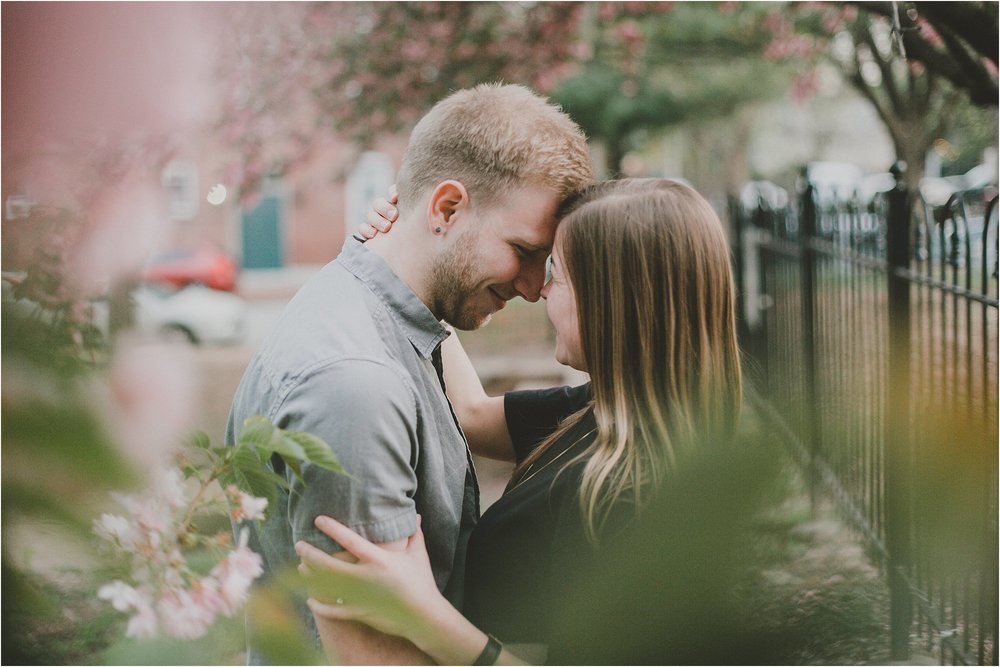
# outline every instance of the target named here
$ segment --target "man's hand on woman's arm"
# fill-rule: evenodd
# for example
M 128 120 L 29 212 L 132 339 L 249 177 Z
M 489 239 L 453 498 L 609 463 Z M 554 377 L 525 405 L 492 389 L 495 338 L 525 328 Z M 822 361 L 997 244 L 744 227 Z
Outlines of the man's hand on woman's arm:
M 388 549 L 370 542 L 330 517 L 318 517 L 315 525 L 353 556 L 353 561 L 335 558 L 304 542 L 296 543 L 296 550 L 301 559 L 300 572 L 317 582 L 315 589 L 328 595 L 323 600 L 311 597 L 308 603 L 316 618 L 338 623 L 358 621 L 388 634 L 405 637 L 439 664 L 472 664 L 487 646 L 487 635 L 473 625 L 442 596 L 436 587 L 420 528 L 406 542 L 404 550 Z M 525 663 L 507 650 L 502 650 L 493 664 L 520 665 Z
M 333 619 L 314 611 L 313 615 L 324 652 L 330 664 L 353 665 L 430 665 L 435 664 L 434 660 L 406 638 L 385 633 L 360 622 Z M 380 546 L 384 549 L 394 552 L 406 548 L 406 539 Z M 345 551 L 326 556 L 348 562 L 356 562 L 357 558 Z

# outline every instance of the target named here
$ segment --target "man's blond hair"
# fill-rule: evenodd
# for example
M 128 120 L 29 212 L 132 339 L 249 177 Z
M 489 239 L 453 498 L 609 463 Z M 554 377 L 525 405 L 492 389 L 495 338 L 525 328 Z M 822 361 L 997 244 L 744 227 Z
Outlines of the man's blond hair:
M 579 127 L 559 108 L 521 85 L 481 84 L 473 88 L 461 90 L 438 102 L 418 123 L 411 134 L 398 177 L 399 205 L 404 210 L 414 206 L 424 194 L 439 183 L 451 179 L 462 182 L 474 203 L 491 206 L 513 189 L 531 184 L 550 187 L 564 198 L 582 189 L 593 181 L 593 172 L 585 137 Z

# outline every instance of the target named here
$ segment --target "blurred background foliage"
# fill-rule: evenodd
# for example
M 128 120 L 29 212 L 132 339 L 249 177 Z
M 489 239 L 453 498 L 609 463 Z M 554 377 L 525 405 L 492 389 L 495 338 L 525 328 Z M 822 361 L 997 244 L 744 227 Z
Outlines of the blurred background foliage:
M 623 157 L 652 133 L 683 124 L 698 125 L 722 117 L 737 125 L 739 113 L 755 102 L 790 94 L 799 100 L 817 93 L 823 69 L 831 67 L 873 104 L 892 138 L 898 158 L 908 161 L 911 182 L 919 182 L 924 158 L 935 139 L 948 136 L 960 112 L 992 126 L 997 102 L 997 5 L 990 2 L 926 3 L 671 2 L 421 3 L 358 3 L 315 4 L 301 7 L 289 33 L 301 41 L 278 49 L 272 39 L 242 40 L 242 61 L 255 63 L 254 72 L 245 72 L 243 111 L 269 118 L 268 129 L 302 99 L 301 94 L 283 95 L 265 83 L 281 80 L 277 90 L 309 90 L 319 124 L 331 126 L 364 147 L 385 133 L 405 131 L 435 102 L 456 89 L 495 80 L 527 84 L 559 101 L 604 150 L 603 173 L 609 177 L 622 173 Z M 268 32 L 269 9 L 249 8 L 245 26 L 258 22 L 260 35 Z M 259 123 L 247 122 L 245 144 L 260 145 Z

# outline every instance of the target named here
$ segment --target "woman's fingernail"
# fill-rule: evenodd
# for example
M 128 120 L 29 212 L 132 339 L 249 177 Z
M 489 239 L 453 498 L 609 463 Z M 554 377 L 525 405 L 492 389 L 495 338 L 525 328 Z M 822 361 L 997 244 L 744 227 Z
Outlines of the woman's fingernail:
M 390 216 L 394 217 L 396 216 L 398 212 L 396 208 L 390 206 L 387 210 L 387 214 Z

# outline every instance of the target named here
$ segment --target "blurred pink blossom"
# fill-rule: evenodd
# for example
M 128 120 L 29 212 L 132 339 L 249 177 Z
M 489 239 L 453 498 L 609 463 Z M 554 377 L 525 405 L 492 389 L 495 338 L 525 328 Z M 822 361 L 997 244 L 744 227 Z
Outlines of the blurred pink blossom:
M 44 140 L 62 141 L 81 136 L 101 136 L 129 142 L 151 135 L 183 131 L 204 122 L 216 103 L 213 79 L 217 30 L 224 13 L 209 3 L 24 3 L 3 8 L 4 150 L 33 150 Z
M 940 50 L 944 45 L 944 41 L 935 29 L 931 23 L 921 18 L 918 21 L 918 26 L 921 36 L 933 47 Z
M 134 526 L 132 522 L 122 516 L 105 513 L 95 523 L 95 532 L 100 538 L 110 542 L 115 542 L 127 550 L 134 548 L 141 538 L 141 533 Z
M 249 594 L 250 584 L 263 573 L 261 556 L 249 549 L 247 545 L 249 534 L 247 530 L 243 529 L 240 534 L 239 542 L 235 550 L 228 555 L 226 559 L 212 570 L 211 575 L 221 583 L 221 594 L 227 605 L 226 611 L 231 614 L 244 604 Z
M 133 615 L 129 620 L 126 630 L 126 636 L 133 637 L 139 639 L 151 639 L 157 636 L 159 629 L 159 625 L 157 616 L 151 604 L 144 598 L 140 598 L 137 602 Z
M 227 489 L 229 496 L 236 502 L 236 506 L 231 514 L 231 518 L 235 521 L 249 520 L 247 521 L 263 520 L 265 516 L 264 511 L 267 506 L 267 499 L 254 497 L 241 491 L 234 485 L 230 485 Z
M 592 59 L 594 55 L 594 46 L 592 42 L 581 40 L 573 42 L 570 48 L 570 55 L 580 60 L 584 60 L 584 61 Z
M 825 31 L 830 34 L 836 33 L 844 24 L 844 17 L 842 12 L 828 12 L 823 15 L 822 26 Z
M 209 608 L 208 600 L 203 596 L 196 596 L 186 589 L 169 589 L 157 603 L 157 609 L 164 633 L 169 636 L 184 640 L 191 640 L 204 636 L 216 617 L 216 613 Z
M 797 103 L 802 103 L 812 95 L 819 89 L 819 83 L 820 79 L 818 70 L 814 67 L 797 75 L 793 80 L 791 88 L 791 95 L 793 100 Z
M 213 503 L 204 492 L 214 476 L 202 481 L 201 490 L 190 494 L 185 492 L 183 476 L 176 467 L 161 469 L 146 493 L 113 496 L 128 513 L 124 516 L 106 514 L 93 523 L 95 533 L 131 562 L 130 583 L 120 580 L 113 581 L 99 588 L 98 597 L 111 603 L 115 609 L 130 615 L 126 635 L 146 640 L 161 634 L 183 640 L 203 637 L 219 615 L 232 616 L 248 599 L 250 586 L 263 573 L 261 557 L 248 548 L 248 531 L 242 529 L 236 549 L 228 550 L 228 542 L 214 538 L 197 542 L 190 522 L 195 513 Z M 201 543 L 225 554 L 206 576 L 201 576 L 189 565 L 183 550 Z M 231 505 L 246 520 L 261 520 L 267 499 L 253 497 L 234 488 L 226 489 Z
M 103 586 L 99 589 L 97 594 L 99 599 L 108 600 L 116 610 L 124 612 L 131 611 L 137 603 L 139 595 L 135 588 L 119 580 L 115 580 Z
M 172 537 L 169 533 L 173 528 L 173 517 L 169 506 L 156 496 L 150 495 L 137 496 L 121 494 L 113 494 L 114 499 L 123 506 L 129 514 L 134 527 L 130 533 L 121 533 L 127 536 L 131 533 L 138 533 L 140 537 L 130 543 L 120 542 L 119 546 L 126 549 L 130 547 L 145 551 L 152 557 L 151 550 L 157 550 Z M 117 533 L 111 536 L 117 538 Z M 168 540 L 163 540 L 166 535 Z
M 138 639 L 151 639 L 157 636 L 159 632 L 159 621 L 147 594 L 143 593 L 123 582 L 116 580 L 102 587 L 98 592 L 98 598 L 108 600 L 116 610 L 126 613 L 133 613 L 127 625 L 126 636 Z
M 108 391 L 103 393 L 104 400 L 100 406 L 122 451 L 138 470 L 158 470 L 166 463 L 180 444 L 182 435 L 190 430 L 197 394 L 195 362 L 191 351 L 184 346 L 147 341 L 131 336 L 122 336 L 118 341 L 108 379 Z
M 189 501 L 185 489 L 183 475 L 177 468 L 172 467 L 158 470 L 153 477 L 152 492 L 160 499 L 164 501 L 172 508 L 181 508 L 186 506 Z
M 67 252 L 64 280 L 77 296 L 94 296 L 135 272 L 152 250 L 165 220 L 159 171 L 181 144 L 214 122 L 226 86 L 216 85 L 218 37 L 229 9 L 208 3 L 22 3 L 4 7 L 2 27 L 3 113 L 3 195 L 20 194 L 41 205 L 67 210 L 72 220 L 62 232 L 73 241 Z
M 242 514 L 242 519 L 247 520 L 263 520 L 265 515 L 263 515 L 268 503 L 266 498 L 257 498 L 242 492 L 240 499 L 240 507 Z
M 622 22 L 615 30 L 617 36 L 629 42 L 636 41 L 642 38 L 642 35 L 638 23 L 634 20 L 629 19 Z
M 137 274 L 154 249 L 168 222 L 163 191 L 159 184 L 139 175 L 129 177 L 100 193 L 88 212 L 88 224 L 70 258 L 67 279 L 84 296 L 97 296 L 111 286 Z
M 191 590 L 191 595 L 198 605 L 209 612 L 214 616 L 221 614 L 231 616 L 235 609 L 228 606 L 219 589 L 220 585 L 219 581 L 213 576 L 206 576 L 192 585 Z

